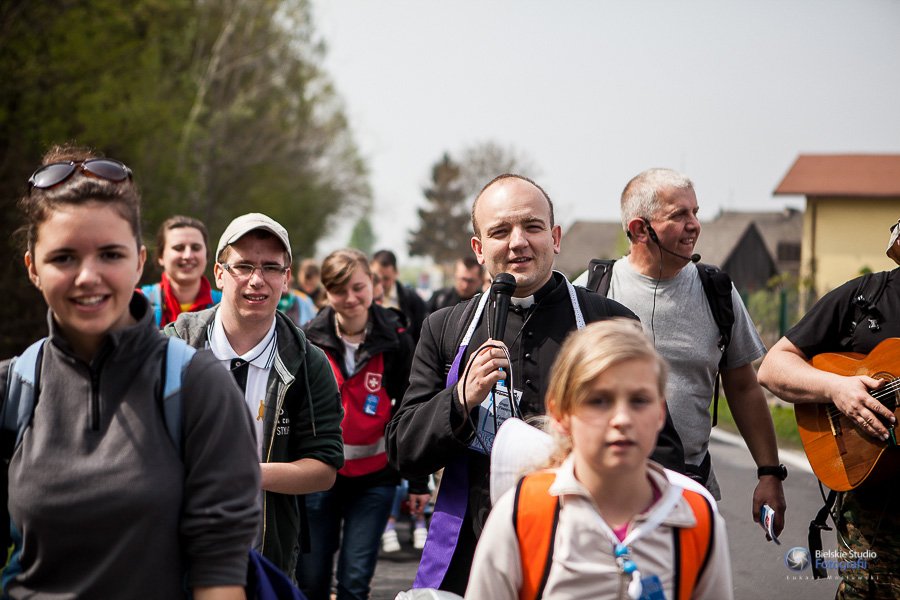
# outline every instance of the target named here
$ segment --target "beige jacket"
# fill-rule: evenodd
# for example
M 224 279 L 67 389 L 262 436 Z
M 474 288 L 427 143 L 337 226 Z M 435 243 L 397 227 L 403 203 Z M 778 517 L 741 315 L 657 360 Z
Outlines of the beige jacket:
M 628 599 L 626 589 L 631 577 L 620 575 L 613 556 L 613 544 L 601 523 L 602 519 L 586 489 L 575 479 L 572 458 L 568 458 L 557 470 L 556 479 L 549 492 L 560 497 L 560 513 L 551 568 L 543 597 L 573 599 Z M 522 576 L 519 547 L 513 524 L 513 509 L 515 490 L 509 490 L 494 506 L 483 531 L 475 553 L 473 567 L 465 598 L 476 600 L 517 600 Z M 673 592 L 673 542 L 672 527 L 689 527 L 697 523 L 692 510 L 684 499 L 679 499 L 659 526 L 641 536 L 631 544 L 631 555 L 643 577 L 658 575 L 668 600 L 676 597 Z M 695 588 L 693 599 L 728 600 L 733 598 L 731 569 L 724 519 L 714 510 L 714 538 L 708 562 Z M 648 473 L 663 498 L 670 485 L 662 468 L 650 461 Z M 653 506 L 636 517 L 629 530 L 645 521 Z

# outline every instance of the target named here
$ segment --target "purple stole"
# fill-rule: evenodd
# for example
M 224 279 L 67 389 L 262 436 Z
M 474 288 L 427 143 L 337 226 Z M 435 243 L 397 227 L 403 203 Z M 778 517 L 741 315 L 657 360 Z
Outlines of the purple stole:
M 465 452 L 446 465 L 441 481 L 439 493 L 431 521 L 430 529 L 413 586 L 414 589 L 429 588 L 439 589 L 447 572 L 457 544 L 462 524 L 467 510 L 469 489 L 468 456 Z M 445 389 L 458 384 L 460 364 L 487 302 L 489 294 L 483 293 L 465 336 L 461 342 L 446 379 Z M 578 330 L 586 326 L 579 306 L 574 286 L 566 280 Z

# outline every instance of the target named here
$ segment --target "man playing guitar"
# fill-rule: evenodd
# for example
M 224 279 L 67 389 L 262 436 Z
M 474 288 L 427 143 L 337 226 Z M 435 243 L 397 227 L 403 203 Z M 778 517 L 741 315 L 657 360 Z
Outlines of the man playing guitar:
M 884 454 L 893 459 L 899 451 L 893 431 L 896 421 L 893 411 L 876 398 L 885 387 L 884 374 L 878 376 L 835 374 L 812 366 L 808 361 L 822 353 L 845 352 L 868 354 L 883 340 L 900 335 L 900 268 L 883 274 L 874 274 L 851 280 L 822 297 L 802 319 L 773 346 L 760 367 L 758 374 L 760 383 L 782 399 L 796 404 L 831 403 L 846 417 L 845 423 L 885 447 Z M 853 560 L 851 552 L 870 552 L 863 568 L 844 570 L 836 598 L 900 598 L 900 577 L 895 568 L 900 562 L 900 496 L 893 491 L 896 471 L 880 481 L 868 481 L 839 495 L 835 510 L 839 551 L 846 553 L 846 560 Z M 895 222 L 886 254 L 900 265 L 900 226 Z M 873 279 L 879 280 L 878 293 L 871 293 Z M 899 362 L 891 367 L 895 377 L 900 373 Z

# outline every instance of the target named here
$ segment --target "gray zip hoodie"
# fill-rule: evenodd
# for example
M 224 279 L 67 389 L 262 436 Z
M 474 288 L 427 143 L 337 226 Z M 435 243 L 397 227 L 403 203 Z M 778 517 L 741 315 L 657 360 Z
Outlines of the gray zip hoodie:
M 11 598 L 71 598 L 170 599 L 184 596 L 184 586 L 245 585 L 247 556 L 259 516 L 257 494 L 259 475 L 252 425 L 238 388 L 209 352 L 198 352 L 187 367 L 183 381 L 183 452 L 181 457 L 172 443 L 163 420 L 160 395 L 166 341 L 154 327 L 146 299 L 136 293 L 129 308 L 139 323 L 108 335 L 90 365 L 77 358 L 50 315 L 50 339 L 44 346 L 40 372 L 40 390 L 33 420 L 9 464 L 9 511 L 21 551 L 5 589 Z M 0 398 L 5 399 L 8 361 L 0 364 Z

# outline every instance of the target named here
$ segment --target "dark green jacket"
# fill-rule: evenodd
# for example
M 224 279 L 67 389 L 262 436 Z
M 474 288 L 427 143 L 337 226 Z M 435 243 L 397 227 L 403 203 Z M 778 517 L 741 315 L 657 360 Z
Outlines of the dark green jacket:
M 330 366 L 323 352 L 308 342 L 304 334 L 283 314 L 275 313 L 278 351 L 270 373 L 265 401 L 262 462 L 291 462 L 304 458 L 313 458 L 338 469 L 343 466 L 343 444 L 341 430 L 343 414 L 339 391 Z M 299 549 L 298 542 L 301 525 L 300 505 L 303 497 L 266 492 L 264 496 L 261 553 L 275 563 L 287 574 L 293 575 Z M 217 306 L 203 311 L 182 314 L 164 329 L 166 335 L 180 337 L 195 348 L 207 348 Z

